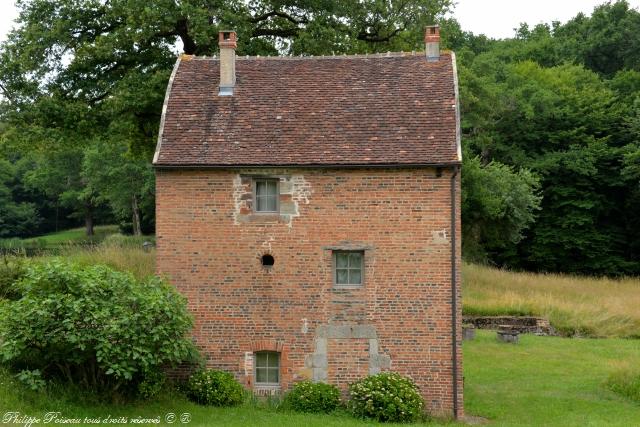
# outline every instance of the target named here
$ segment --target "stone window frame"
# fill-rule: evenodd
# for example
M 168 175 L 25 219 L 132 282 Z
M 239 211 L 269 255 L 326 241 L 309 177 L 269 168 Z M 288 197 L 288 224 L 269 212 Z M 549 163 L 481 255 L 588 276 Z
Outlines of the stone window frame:
M 252 201 L 253 199 L 252 213 L 260 215 L 280 215 L 280 178 L 273 176 L 266 175 L 264 176 L 251 176 L 252 188 Z M 276 205 L 276 209 L 273 211 L 264 211 L 258 210 L 257 191 L 257 185 L 258 181 L 262 181 L 266 182 L 270 181 L 275 182 L 276 186 L 275 193 Z
M 332 275 L 333 287 L 336 289 L 359 289 L 364 287 L 365 283 L 365 268 L 366 264 L 365 262 L 366 252 L 364 248 L 350 248 L 348 249 L 332 249 L 331 257 L 332 259 Z M 339 284 L 337 278 L 337 255 L 340 254 L 345 254 L 345 253 L 349 254 L 353 253 L 357 253 L 361 255 L 360 272 L 361 272 L 359 284 Z
M 281 382 L 281 353 L 277 351 L 262 350 L 254 352 L 254 385 L 259 388 L 280 388 Z M 267 372 L 267 382 L 258 382 L 258 369 L 265 369 Z M 258 354 L 265 354 L 267 357 L 267 366 L 258 366 Z M 277 374 L 277 382 L 268 382 L 268 374 L 269 370 L 275 370 Z M 276 356 L 277 360 L 277 367 L 270 367 L 268 361 L 270 356 Z

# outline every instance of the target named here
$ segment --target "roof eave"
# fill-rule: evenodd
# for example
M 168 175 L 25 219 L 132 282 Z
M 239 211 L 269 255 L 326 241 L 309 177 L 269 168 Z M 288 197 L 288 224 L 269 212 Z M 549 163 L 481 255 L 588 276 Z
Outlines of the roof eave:
M 256 169 L 279 168 L 330 169 L 357 169 L 380 168 L 444 168 L 457 166 L 461 165 L 461 161 L 456 161 L 432 163 L 388 163 L 382 164 L 378 163 L 348 164 L 160 164 L 154 163 L 153 168 L 158 169 L 234 169 L 247 168 Z
M 461 121 L 460 102 L 459 87 L 457 66 L 457 62 L 455 52 L 450 52 L 452 64 L 453 81 L 455 97 L 456 123 L 456 147 L 458 162 L 462 163 L 462 157 L 461 134 Z
M 162 109 L 159 130 L 155 153 L 153 159 L 152 164 L 155 165 L 159 158 L 164 130 L 165 123 L 165 119 L 167 111 L 168 104 L 170 97 L 173 84 L 175 78 L 180 64 L 181 63 L 182 55 L 179 55 L 174 66 L 168 82 Z

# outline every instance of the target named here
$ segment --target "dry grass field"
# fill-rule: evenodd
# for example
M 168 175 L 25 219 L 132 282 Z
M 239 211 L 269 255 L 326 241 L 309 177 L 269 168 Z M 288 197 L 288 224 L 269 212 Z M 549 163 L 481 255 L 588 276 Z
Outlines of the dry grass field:
M 465 264 L 463 270 L 463 294 L 464 310 L 466 314 L 489 315 L 499 315 L 503 314 L 540 316 L 548 318 L 553 326 L 563 333 L 569 335 L 582 335 L 596 337 L 640 337 L 640 278 L 619 279 L 593 278 L 552 274 L 517 273 L 469 264 Z

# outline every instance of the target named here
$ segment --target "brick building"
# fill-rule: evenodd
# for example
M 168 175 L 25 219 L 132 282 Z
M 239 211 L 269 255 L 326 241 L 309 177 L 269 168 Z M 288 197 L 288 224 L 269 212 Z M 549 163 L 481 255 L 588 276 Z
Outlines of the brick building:
M 455 54 L 439 51 L 439 28 L 427 28 L 426 52 L 326 57 L 235 57 L 236 33 L 220 32 L 220 58 L 182 56 L 176 63 L 167 91 L 155 161 L 157 184 L 157 268 L 187 297 L 196 321 L 194 336 L 210 367 L 231 371 L 247 387 L 263 394 L 286 389 L 302 378 L 333 383 L 345 390 L 349 383 L 368 374 L 391 369 L 416 380 L 432 413 L 462 416 L 462 370 L 460 322 L 460 137 Z

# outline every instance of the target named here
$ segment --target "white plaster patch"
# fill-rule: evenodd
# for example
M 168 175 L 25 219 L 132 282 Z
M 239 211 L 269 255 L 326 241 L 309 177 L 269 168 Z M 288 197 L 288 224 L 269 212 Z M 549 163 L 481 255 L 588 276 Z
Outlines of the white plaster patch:
M 433 231 L 432 234 L 433 243 L 438 244 L 444 244 L 449 243 L 449 238 L 448 233 L 446 229 L 442 229 L 442 230 Z
M 303 175 L 293 175 L 291 179 L 293 186 L 293 200 L 297 202 L 304 202 L 304 204 L 309 204 L 309 197 L 311 196 L 312 192 L 311 184 L 307 181 L 305 179 Z
M 304 334 L 308 333 L 309 330 L 308 319 L 304 318 L 302 320 L 302 325 L 301 332 Z
M 244 357 L 244 372 L 245 376 L 252 375 L 253 373 L 253 353 L 251 352 L 245 352 Z
M 241 176 L 238 174 L 233 177 L 233 194 L 234 208 L 233 217 L 234 225 L 239 225 L 238 216 L 239 216 L 242 203 L 243 203 L 241 198 L 245 191 L 242 183 Z
M 291 229 L 293 221 L 293 218 L 300 216 L 300 203 L 308 204 L 310 203 L 309 199 L 313 191 L 310 183 L 305 179 L 303 175 L 297 174 L 299 175 L 292 175 L 291 179 L 292 189 L 292 201 L 294 204 L 294 212 L 288 214 L 288 225 Z

